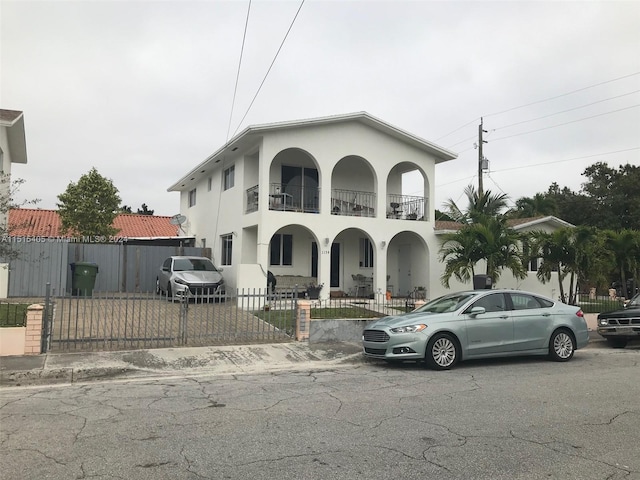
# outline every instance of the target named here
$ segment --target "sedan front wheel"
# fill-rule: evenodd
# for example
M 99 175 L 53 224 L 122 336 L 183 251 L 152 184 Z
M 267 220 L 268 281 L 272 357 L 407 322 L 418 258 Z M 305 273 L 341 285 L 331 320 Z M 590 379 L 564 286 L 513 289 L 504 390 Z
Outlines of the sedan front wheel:
M 448 334 L 442 333 L 434 335 L 428 343 L 425 358 L 426 364 L 431 368 L 439 370 L 444 370 L 452 368 L 459 361 L 460 353 L 458 345 L 454 338 Z

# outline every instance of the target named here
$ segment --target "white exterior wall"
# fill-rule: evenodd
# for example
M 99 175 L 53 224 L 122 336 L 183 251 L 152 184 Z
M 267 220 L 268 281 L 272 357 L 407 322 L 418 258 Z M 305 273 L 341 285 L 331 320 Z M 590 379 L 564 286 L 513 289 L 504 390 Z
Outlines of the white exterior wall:
M 188 235 L 195 235 L 197 246 L 205 238 L 215 263 L 224 268 L 224 276 L 230 288 L 240 288 L 266 284 L 266 273 L 269 269 L 276 275 L 311 275 L 311 243 L 316 241 L 318 248 L 318 282 L 326 285 L 320 295 L 329 296 L 331 244 L 341 244 L 340 289 L 347 291 L 354 284 L 350 276 L 357 273 L 374 278 L 374 292 L 384 292 L 390 284 L 395 295 L 404 295 L 415 286 L 426 286 L 428 298 L 435 298 L 450 291 L 472 288 L 472 284 L 461 284 L 452 279 L 450 289 L 446 289 L 440 282 L 443 266 L 438 259 L 440 240 L 434 231 L 435 164 L 436 158 L 426 151 L 368 126 L 356 120 L 343 122 L 276 128 L 249 135 L 241 141 L 237 152 L 229 153 L 218 163 L 203 164 L 204 172 L 196 173 L 196 205 L 188 208 L 188 193 L 194 185 L 185 185 L 182 190 L 180 212 L 189 219 L 183 227 Z M 289 211 L 269 210 L 270 183 L 281 183 L 280 165 L 291 162 L 318 169 L 320 214 Z M 417 169 L 423 174 L 427 221 L 400 220 L 387 218 L 389 203 L 387 193 L 401 193 L 400 182 L 389 174 L 399 169 L 408 170 Z M 375 192 L 375 218 L 331 214 L 332 202 L 332 188 L 359 191 Z M 293 266 L 269 266 L 269 244 L 274 233 L 289 233 L 294 235 Z M 538 292 L 552 298 L 557 298 L 557 279 L 543 285 L 532 275 L 524 281 L 516 281 L 507 270 L 496 285 Z M 357 238 L 368 237 L 374 249 L 374 267 L 367 268 L 359 266 L 359 252 Z M 231 266 L 222 266 L 220 235 L 233 234 L 233 260 Z M 246 213 L 247 189 L 259 184 L 258 211 Z M 235 165 L 234 188 L 221 192 L 223 170 Z M 411 265 L 402 264 L 401 255 L 410 249 Z M 555 229 L 548 225 L 534 225 L 531 229 Z M 211 191 L 207 191 L 207 179 L 211 175 L 213 179 Z M 352 163 L 340 162 L 347 157 L 354 157 Z M 485 268 L 478 264 L 477 273 L 482 274 Z M 298 149 L 302 154 L 289 150 Z

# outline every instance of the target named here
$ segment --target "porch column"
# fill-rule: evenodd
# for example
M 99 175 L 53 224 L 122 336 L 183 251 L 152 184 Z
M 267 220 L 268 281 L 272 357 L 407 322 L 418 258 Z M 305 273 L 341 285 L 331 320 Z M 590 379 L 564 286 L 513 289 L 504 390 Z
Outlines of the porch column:
M 324 244 L 324 239 L 320 239 L 319 250 L 318 280 L 318 285 L 322 284 L 323 286 L 320 292 L 319 298 L 327 300 L 330 296 L 331 286 L 331 242 L 327 245 Z
M 375 297 L 378 302 L 382 302 L 386 299 L 387 281 L 387 254 L 388 240 L 375 240 L 376 261 L 374 263 L 374 280 L 373 289 Z

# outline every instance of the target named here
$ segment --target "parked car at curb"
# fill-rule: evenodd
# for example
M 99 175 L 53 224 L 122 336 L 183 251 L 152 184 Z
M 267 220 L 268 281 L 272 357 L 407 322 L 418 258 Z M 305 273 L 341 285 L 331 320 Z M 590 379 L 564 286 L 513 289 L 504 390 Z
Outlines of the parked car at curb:
M 156 281 L 156 294 L 166 294 L 168 298 L 183 297 L 207 300 L 218 298 L 225 294 L 225 284 L 221 269 L 215 267 L 211 260 L 205 257 L 187 256 L 171 256 L 165 260 L 160 268 Z
M 625 348 L 628 342 L 636 339 L 640 339 L 640 294 L 636 294 L 632 299 L 625 304 L 623 309 L 599 314 L 597 318 L 598 325 L 597 330 L 598 334 L 605 338 L 610 345 L 614 348 Z
M 363 332 L 363 352 L 365 356 L 393 362 L 408 360 L 425 361 L 428 367 L 441 370 L 453 368 L 459 361 L 502 356 L 547 355 L 553 360 L 563 362 L 571 359 L 575 351 L 587 345 L 589 338 L 587 325 L 580 307 L 567 305 L 536 294 L 513 290 L 474 290 L 449 294 L 433 300 L 410 313 L 382 318 L 369 325 Z

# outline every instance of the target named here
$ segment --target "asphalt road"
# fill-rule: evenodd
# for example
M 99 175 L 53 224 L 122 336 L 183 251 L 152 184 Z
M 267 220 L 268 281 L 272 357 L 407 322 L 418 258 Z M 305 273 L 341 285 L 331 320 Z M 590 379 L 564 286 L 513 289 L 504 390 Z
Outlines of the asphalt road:
M 434 372 L 413 364 L 395 366 L 369 361 L 325 371 L 283 372 L 235 376 L 198 376 L 145 379 L 59 386 L 7 388 L 0 390 L 1 478 L 6 479 L 271 479 L 563 479 L 640 480 L 640 349 L 589 348 L 577 352 L 571 363 L 554 363 L 542 358 L 507 359 L 464 363 L 452 371 Z

